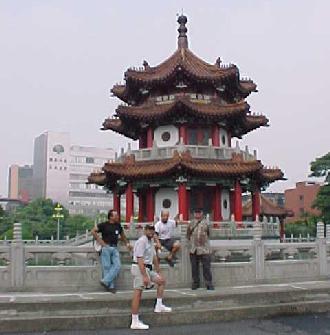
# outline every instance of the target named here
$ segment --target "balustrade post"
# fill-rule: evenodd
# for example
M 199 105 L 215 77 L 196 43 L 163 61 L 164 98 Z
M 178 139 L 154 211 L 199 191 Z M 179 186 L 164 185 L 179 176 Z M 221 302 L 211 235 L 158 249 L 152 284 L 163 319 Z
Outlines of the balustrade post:
M 187 229 L 187 225 L 184 224 L 179 226 L 180 230 L 181 253 L 181 265 L 180 263 L 181 283 L 185 286 L 190 285 L 191 283 L 191 271 L 189 253 L 188 246 L 189 248 L 189 242 L 187 239 L 186 235 Z M 182 215 L 181 218 L 182 220 Z
M 10 255 L 10 264 L 11 280 L 11 284 L 12 288 L 17 289 L 22 289 L 24 285 L 25 271 L 24 245 L 22 238 L 22 230 L 21 223 L 14 223 L 13 236 L 13 240 L 11 244 Z
M 255 238 L 253 241 L 254 248 L 254 252 L 255 272 L 255 276 L 256 282 L 261 282 L 264 280 L 265 276 L 264 270 L 265 264 L 265 257 L 264 242 L 259 238 Z
M 317 225 L 317 239 L 316 241 L 318 249 L 318 250 L 319 272 L 320 276 L 327 276 L 328 274 L 327 253 L 327 241 L 324 235 L 324 229 L 325 227 L 323 222 L 318 222 Z

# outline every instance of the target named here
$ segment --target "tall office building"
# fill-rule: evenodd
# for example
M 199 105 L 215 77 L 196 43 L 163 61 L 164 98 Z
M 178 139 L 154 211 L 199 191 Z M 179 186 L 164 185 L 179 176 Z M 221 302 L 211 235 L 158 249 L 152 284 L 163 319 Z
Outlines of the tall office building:
M 114 153 L 113 149 L 105 149 L 75 145 L 71 145 L 69 133 L 51 132 L 45 132 L 35 139 L 34 148 L 34 172 L 33 176 L 34 180 L 34 198 L 50 198 L 55 201 L 59 202 L 69 209 L 70 213 L 93 216 L 101 212 L 106 212 L 112 205 L 112 196 L 105 191 L 102 187 L 86 184 L 88 175 L 100 166 L 110 160 L 114 159 Z
M 22 166 L 14 165 L 9 166 L 8 190 L 8 198 L 11 199 L 20 200 L 24 202 L 28 202 L 32 198 L 33 188 L 33 170 L 32 166 L 28 165 Z

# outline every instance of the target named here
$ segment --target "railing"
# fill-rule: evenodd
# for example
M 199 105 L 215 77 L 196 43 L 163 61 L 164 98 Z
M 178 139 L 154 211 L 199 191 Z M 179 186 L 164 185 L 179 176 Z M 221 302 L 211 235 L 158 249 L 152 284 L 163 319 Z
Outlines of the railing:
M 283 243 L 261 239 L 257 227 L 248 229 L 256 229 L 253 239 L 236 240 L 222 240 L 218 238 L 219 228 L 211 228 L 211 249 L 212 269 L 215 285 L 236 285 L 240 284 L 281 281 L 318 279 L 330 276 L 330 241 L 325 238 L 323 233 L 318 227 L 318 237 L 315 242 L 293 243 Z M 99 282 L 100 277 L 99 256 L 92 246 L 36 245 L 24 244 L 21 239 L 20 224 L 15 224 L 14 240 L 9 244 L 0 246 L 0 291 L 17 290 L 43 290 L 48 291 L 55 290 L 59 291 L 94 290 L 100 289 Z M 161 263 L 162 271 L 167 278 L 168 286 L 174 288 L 190 286 L 191 281 L 189 257 L 189 244 L 186 238 L 186 225 L 177 227 L 176 238 L 180 240 L 181 248 L 178 261 L 174 268 L 169 268 L 166 263 Z M 122 269 L 116 285 L 121 289 L 131 289 L 131 279 L 130 270 L 131 256 L 125 247 L 120 246 Z M 126 233 L 130 235 L 131 244 L 134 244 L 136 239 L 144 231 L 140 228 L 132 225 Z
M 122 161 L 126 155 L 134 155 L 136 160 L 155 160 L 168 159 L 173 157 L 175 151 L 182 152 L 189 151 L 192 157 L 195 158 L 209 159 L 230 160 L 233 154 L 237 153 L 242 155 L 244 160 L 256 160 L 256 153 L 252 154 L 247 149 L 243 151 L 239 147 L 231 148 L 219 147 L 215 147 L 210 145 L 206 146 L 198 145 L 185 145 L 181 144 L 173 146 L 167 147 L 158 147 L 154 141 L 154 146 L 151 148 L 135 150 L 130 150 L 130 147 L 126 153 L 122 152 L 121 156 L 116 161 Z

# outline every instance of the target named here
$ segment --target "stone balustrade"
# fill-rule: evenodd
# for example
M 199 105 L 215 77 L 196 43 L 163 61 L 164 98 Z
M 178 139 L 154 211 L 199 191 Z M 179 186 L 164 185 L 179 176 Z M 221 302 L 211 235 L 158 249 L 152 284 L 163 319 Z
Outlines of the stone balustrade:
M 257 153 L 251 154 L 248 149 L 242 151 L 238 146 L 233 148 L 225 147 L 220 147 L 197 145 L 184 145 L 181 143 L 178 145 L 166 147 L 158 147 L 154 141 L 154 145 L 152 148 L 148 148 L 135 150 L 128 149 L 126 153 L 122 153 L 117 159 L 119 162 L 123 160 L 126 155 L 134 155 L 136 160 L 146 160 L 169 159 L 173 157 L 175 151 L 182 152 L 189 151 L 193 158 L 212 159 L 227 160 L 231 159 L 234 153 L 242 155 L 244 160 L 253 160 L 257 159 L 256 154 Z
M 221 229 L 230 229 L 217 226 L 211 229 L 212 268 L 215 285 L 222 286 L 300 280 L 317 280 L 330 276 L 330 243 L 319 230 L 319 237 L 313 242 L 287 243 L 281 243 L 277 240 L 261 240 L 260 227 L 251 228 L 249 238 L 241 239 L 221 239 Z M 94 250 L 92 244 L 80 246 L 68 245 L 35 245 L 23 244 L 19 224 L 16 224 L 15 238 L 10 244 L 0 245 L 0 291 L 71 291 L 100 290 L 100 263 L 99 256 Z M 189 259 L 189 244 L 186 239 L 186 226 L 179 226 L 176 233 L 176 238 L 180 239 L 182 247 L 175 268 L 170 268 L 164 261 L 160 264 L 169 286 L 173 288 L 190 287 L 191 277 Z M 131 256 L 127 250 L 120 245 L 122 269 L 117 282 L 118 289 L 130 289 L 132 280 L 130 272 Z M 132 244 L 139 235 L 143 233 L 143 229 L 138 227 L 130 227 L 127 232 Z M 244 231 L 244 227 L 236 229 Z

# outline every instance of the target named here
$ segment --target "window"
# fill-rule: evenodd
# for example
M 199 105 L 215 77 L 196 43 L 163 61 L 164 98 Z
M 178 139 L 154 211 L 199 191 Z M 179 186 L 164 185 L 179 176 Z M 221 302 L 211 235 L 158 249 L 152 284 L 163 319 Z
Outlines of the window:
M 50 157 L 49 160 L 51 163 L 53 160 L 53 158 Z
M 171 207 L 171 200 L 169 199 L 164 199 L 162 203 L 163 208 L 167 209 Z
M 304 199 L 304 195 L 300 195 L 299 198 L 300 201 L 303 201 Z
M 227 200 L 224 200 L 223 203 L 223 208 L 226 209 L 228 208 L 228 204 Z
M 92 157 L 86 157 L 86 163 L 89 164 L 93 164 L 94 162 L 94 158 Z
M 222 135 L 221 138 L 222 145 L 226 145 L 226 139 L 225 135 Z
M 166 142 L 170 140 L 171 136 L 169 132 L 167 131 L 166 131 L 162 133 L 161 137 L 164 142 Z

